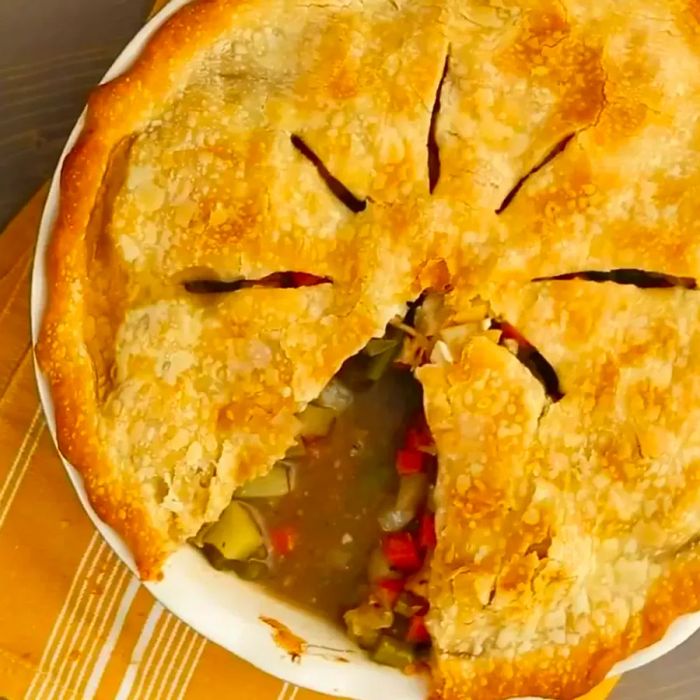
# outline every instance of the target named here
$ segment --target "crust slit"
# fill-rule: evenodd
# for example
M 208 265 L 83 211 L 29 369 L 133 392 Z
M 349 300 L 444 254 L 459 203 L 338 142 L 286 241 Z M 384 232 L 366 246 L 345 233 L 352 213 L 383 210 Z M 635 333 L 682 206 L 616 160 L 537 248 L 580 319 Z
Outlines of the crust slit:
M 432 109 L 427 141 L 429 188 L 431 195 L 440 180 L 441 166 L 439 147 L 436 136 L 437 122 L 441 107 L 441 96 L 442 90 L 449 68 L 449 51 L 446 55 L 443 70 L 438 84 Z
M 301 137 L 296 134 L 291 134 L 291 142 L 295 149 L 301 153 L 309 162 L 313 164 L 323 181 L 334 196 L 353 213 L 358 213 L 366 210 L 367 202 L 356 197 L 343 183 L 330 173 L 328 169 L 318 156 L 305 142 Z
M 557 373 L 553 366 L 540 351 L 513 326 L 506 321 L 492 321 L 492 327 L 502 332 L 500 344 L 505 345 L 509 341 L 517 343 L 516 357 L 542 385 L 547 396 L 555 403 L 561 400 L 564 396 Z
M 537 165 L 519 179 L 515 185 L 508 193 L 501 204 L 494 212 L 499 215 L 505 211 L 528 179 L 544 167 L 565 150 L 568 145 L 575 135 L 575 133 L 571 133 L 566 136 L 557 143 Z
M 629 285 L 644 289 L 681 288 L 692 290 L 697 289 L 697 280 L 692 277 L 677 276 L 661 272 L 643 270 L 631 268 L 620 268 L 608 270 L 592 270 L 572 272 L 552 276 L 536 277 L 532 282 L 583 280 L 599 283 L 608 282 L 623 285 Z
M 329 277 L 315 275 L 305 272 L 276 272 L 262 278 L 256 279 L 221 280 L 217 279 L 195 279 L 186 281 L 182 284 L 186 291 L 192 294 L 209 294 L 228 293 L 249 288 L 278 288 L 283 289 L 309 287 L 333 283 Z

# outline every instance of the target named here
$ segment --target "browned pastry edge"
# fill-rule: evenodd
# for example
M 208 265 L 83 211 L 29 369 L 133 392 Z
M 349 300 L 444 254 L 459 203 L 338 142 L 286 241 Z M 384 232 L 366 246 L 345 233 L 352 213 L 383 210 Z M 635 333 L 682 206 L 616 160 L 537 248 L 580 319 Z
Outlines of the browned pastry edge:
M 527 695 L 564 700 L 573 700 L 587 693 L 602 681 L 616 663 L 660 640 L 675 619 L 700 608 L 700 562 L 691 560 L 675 568 L 657 581 L 649 594 L 644 608 L 641 613 L 633 617 L 625 630 L 615 638 L 602 638 L 594 634 L 575 648 L 565 647 L 565 654 L 545 655 L 542 650 L 524 655 L 512 661 L 501 659 L 497 661 L 436 654 L 434 665 L 433 686 L 430 700 L 479 700 L 516 697 Z
M 112 151 L 122 139 L 143 127 L 153 110 L 173 89 L 193 58 L 227 30 L 241 1 L 235 0 L 224 3 L 211 0 L 196 0 L 180 10 L 156 31 L 132 66 L 118 78 L 97 88 L 89 98 L 83 129 L 76 144 L 64 161 L 61 173 L 59 210 L 47 252 L 47 304 L 36 349 L 38 361 L 50 384 L 55 410 L 58 445 L 64 456 L 83 476 L 87 495 L 97 514 L 124 537 L 143 579 L 158 579 L 170 548 L 167 541 L 155 527 L 140 501 L 138 492 L 113 471 L 96 436 L 96 406 L 94 374 L 82 334 L 83 314 L 82 285 L 86 277 L 85 234 Z M 79 413 L 75 406 L 84 407 Z

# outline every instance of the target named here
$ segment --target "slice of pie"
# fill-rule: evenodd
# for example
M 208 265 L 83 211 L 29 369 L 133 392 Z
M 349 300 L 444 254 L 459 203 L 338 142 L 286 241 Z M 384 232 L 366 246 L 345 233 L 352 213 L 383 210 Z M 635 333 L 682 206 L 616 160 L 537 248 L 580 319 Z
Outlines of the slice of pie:
M 157 578 L 168 555 L 189 540 L 215 544 L 233 559 L 253 556 L 262 544 L 235 497 L 276 498 L 290 486 L 282 465 L 307 437 L 324 437 L 331 428 L 321 409 L 346 403 L 335 374 L 352 371 L 357 353 L 373 381 L 395 360 L 420 382 L 427 426 L 398 460 L 403 505 L 379 523 L 343 539 L 344 546 L 384 536 L 383 595 L 361 608 L 375 615 L 374 655 L 401 661 L 405 647 L 392 647 L 382 629 L 431 648 L 434 698 L 490 700 L 518 696 L 573 698 L 595 685 L 616 661 L 660 638 L 676 616 L 700 607 L 698 460 L 700 456 L 699 205 L 700 12 L 692 2 L 557 0 L 302 3 L 291 0 L 195 0 L 162 26 L 129 72 L 91 95 L 82 135 L 63 165 L 60 209 L 48 253 L 48 304 L 36 353 L 52 388 L 60 449 L 82 474 L 96 512 L 127 540 L 143 578 Z M 383 389 L 338 427 L 333 449 L 354 457 L 369 443 Z M 207 530 L 221 515 L 238 529 L 236 547 Z M 277 528 L 266 539 L 288 556 L 297 542 L 290 529 Z M 362 615 L 351 614 L 351 633 L 367 641 Z M 407 630 L 395 625 L 396 605 L 409 609 Z M 434 493 L 425 478 L 403 479 L 419 472 L 436 476 Z M 332 557 L 352 568 L 353 552 Z M 318 480 L 318 494 L 338 493 Z M 311 460 L 327 449 L 314 443 Z
M 494 313 L 516 324 L 519 342 L 546 349 L 547 359 L 556 369 L 557 385 L 548 385 L 545 365 L 508 350 L 509 338 L 499 345 L 482 334 L 450 347 L 455 363 L 420 367 L 418 374 L 426 392 L 427 416 L 440 454 L 437 501 L 450 506 L 438 512 L 438 546 L 432 562 L 431 598 L 434 640 L 442 651 L 436 667 L 445 685 L 458 698 L 467 677 L 472 687 L 499 698 L 522 694 L 577 697 L 608 670 L 611 662 L 656 639 L 678 613 L 698 608 L 698 549 L 698 412 L 697 400 L 700 363 L 695 352 L 700 303 L 695 291 L 669 288 L 653 289 L 579 280 L 506 285 L 494 298 Z M 457 314 L 460 294 L 453 294 Z

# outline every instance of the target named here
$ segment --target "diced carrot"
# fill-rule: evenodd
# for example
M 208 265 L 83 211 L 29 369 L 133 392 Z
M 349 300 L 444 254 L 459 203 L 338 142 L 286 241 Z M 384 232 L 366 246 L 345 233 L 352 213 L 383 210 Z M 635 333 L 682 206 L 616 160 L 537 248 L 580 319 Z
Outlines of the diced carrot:
M 418 544 L 421 549 L 426 550 L 430 550 L 435 548 L 436 544 L 435 515 L 429 512 L 425 512 L 420 518 L 418 532 Z
M 401 475 L 407 475 L 422 472 L 426 463 L 426 454 L 414 449 L 401 449 L 397 451 L 396 466 L 397 472 Z
M 274 551 L 281 556 L 286 556 L 295 548 L 298 538 L 298 531 L 292 525 L 285 525 L 270 530 L 269 535 L 271 544 Z
M 382 548 L 385 556 L 391 567 L 397 570 L 405 572 L 412 572 L 418 570 L 422 564 L 422 560 L 417 547 L 416 543 L 412 534 L 408 532 L 397 532 L 385 535 L 382 541 Z
M 404 587 L 404 581 L 401 579 L 385 578 L 376 582 L 377 590 L 377 596 L 382 604 L 389 609 L 393 608 Z
M 425 623 L 425 615 L 414 615 L 410 620 L 408 629 L 406 636 L 407 641 L 416 644 L 422 644 L 430 642 L 430 636 Z

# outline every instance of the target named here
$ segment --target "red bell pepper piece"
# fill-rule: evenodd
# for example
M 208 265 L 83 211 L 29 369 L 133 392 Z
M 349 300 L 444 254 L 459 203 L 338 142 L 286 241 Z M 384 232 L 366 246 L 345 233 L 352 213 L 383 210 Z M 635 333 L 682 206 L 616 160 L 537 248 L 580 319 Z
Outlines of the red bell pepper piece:
M 270 541 L 273 549 L 279 556 L 286 556 L 295 548 L 298 538 L 298 531 L 292 525 L 286 525 L 275 528 L 272 528 L 269 532 Z
M 419 547 L 423 550 L 430 550 L 435 548 L 436 544 L 435 514 L 426 511 L 420 518 L 418 530 L 418 541 Z
M 403 590 L 405 582 L 401 579 L 384 578 L 377 581 L 377 596 L 382 604 L 386 607 L 392 610 L 399 596 Z
M 416 644 L 422 644 L 430 642 L 430 636 L 425 623 L 425 615 L 414 615 L 410 620 L 406 636 L 407 641 Z
M 404 445 L 405 449 L 418 450 L 432 446 L 434 442 L 427 426 L 415 424 L 408 428 L 404 440 Z
M 426 463 L 426 454 L 414 449 L 401 449 L 397 452 L 396 465 L 397 472 L 401 475 L 406 475 L 418 473 L 423 471 Z
M 411 572 L 416 571 L 422 566 L 422 560 L 413 536 L 410 532 L 397 532 L 385 535 L 382 541 L 382 546 L 383 552 L 391 567 L 397 570 L 405 572 Z

